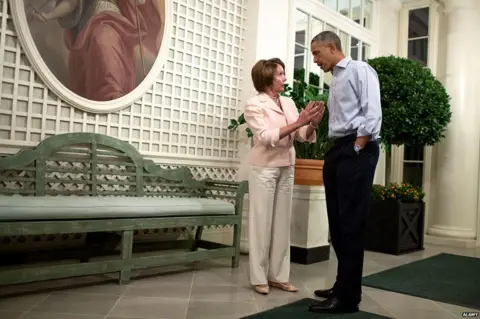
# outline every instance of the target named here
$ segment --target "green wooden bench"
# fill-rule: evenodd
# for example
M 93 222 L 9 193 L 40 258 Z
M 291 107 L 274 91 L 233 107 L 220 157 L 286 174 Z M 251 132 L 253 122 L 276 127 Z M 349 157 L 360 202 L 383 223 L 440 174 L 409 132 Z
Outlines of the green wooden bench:
M 92 234 L 105 233 L 115 233 L 121 236 L 121 254 L 115 259 L 110 258 L 84 260 L 67 264 L 61 263 L 45 266 L 32 265 L 0 269 L 0 285 L 15 284 L 78 276 L 119 272 L 120 283 L 128 283 L 132 270 L 137 269 L 198 261 L 223 257 L 232 257 L 232 267 L 238 267 L 243 199 L 248 190 L 247 183 L 206 180 L 195 180 L 188 168 L 165 169 L 142 157 L 133 146 L 123 141 L 104 135 L 89 133 L 68 133 L 47 138 L 34 149 L 23 150 L 15 155 L 0 158 L 0 236 L 17 236 L 82 233 Z M 132 253 L 134 232 L 143 229 L 162 229 L 175 227 L 193 229 L 196 235 L 187 239 L 190 249 L 178 251 L 151 253 L 147 256 Z M 232 246 L 201 240 L 204 226 L 232 225 L 234 230 Z

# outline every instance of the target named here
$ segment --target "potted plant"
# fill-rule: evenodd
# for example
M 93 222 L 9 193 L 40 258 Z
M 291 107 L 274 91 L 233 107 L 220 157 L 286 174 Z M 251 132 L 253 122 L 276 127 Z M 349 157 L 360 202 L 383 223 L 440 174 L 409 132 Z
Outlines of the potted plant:
M 381 56 L 367 61 L 377 72 L 380 84 L 382 113 L 382 125 L 380 133 L 383 145 L 389 151 L 391 145 L 403 145 L 418 146 L 435 145 L 442 139 L 451 119 L 450 98 L 444 86 L 431 72 L 428 68 L 415 61 L 395 56 Z
M 381 138 L 388 157 L 392 145 L 404 145 L 423 148 L 424 146 L 437 144 L 443 137 L 451 118 L 450 99 L 443 84 L 426 68 L 416 61 L 394 56 L 382 56 L 367 61 L 377 72 L 380 84 L 381 94 L 382 116 Z M 374 251 L 392 254 L 400 254 L 423 249 L 424 227 L 424 194 L 421 188 L 408 184 L 397 184 L 393 183 L 386 186 L 374 185 L 373 190 L 374 201 L 371 213 L 367 220 L 366 241 L 366 249 Z
M 424 194 L 421 188 L 408 184 L 392 183 L 386 186 L 380 185 L 374 185 L 372 189 L 373 203 L 372 209 L 370 215 L 367 220 L 367 224 L 365 236 L 365 249 L 372 251 L 396 255 L 421 250 L 423 250 L 424 224 L 424 210 L 425 204 L 423 200 Z
M 317 138 L 316 143 L 302 143 L 294 140 L 294 146 L 296 151 L 295 174 L 294 184 L 298 185 L 314 185 L 316 186 L 323 185 L 323 171 L 324 157 L 326 152 L 331 146 L 331 141 L 328 137 L 328 110 L 327 105 L 328 97 L 328 93 L 318 94 L 318 88 L 312 86 L 301 80 L 295 80 L 292 87 L 285 85 L 285 89 L 282 95 L 292 98 L 296 105 L 300 113 L 310 101 L 324 101 L 326 109 L 323 118 L 316 130 Z M 232 119 L 228 128 L 230 130 L 237 130 L 246 123 L 243 112 L 237 119 Z M 249 138 L 254 135 L 249 128 L 245 126 L 245 132 Z

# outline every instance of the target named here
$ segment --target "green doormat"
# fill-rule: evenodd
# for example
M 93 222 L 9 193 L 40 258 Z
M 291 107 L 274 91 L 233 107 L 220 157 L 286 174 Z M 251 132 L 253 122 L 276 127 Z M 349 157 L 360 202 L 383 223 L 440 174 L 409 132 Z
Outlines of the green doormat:
M 308 307 L 314 300 L 309 298 L 305 298 L 295 302 L 252 315 L 240 319 L 322 319 L 331 318 L 338 319 L 342 318 L 351 319 L 385 319 L 390 318 L 367 312 L 360 311 L 360 312 L 349 314 L 329 314 L 309 312 Z
M 443 253 L 431 257 L 367 276 L 363 278 L 363 285 L 375 288 L 432 300 L 476 309 L 480 309 L 480 258 L 469 257 Z

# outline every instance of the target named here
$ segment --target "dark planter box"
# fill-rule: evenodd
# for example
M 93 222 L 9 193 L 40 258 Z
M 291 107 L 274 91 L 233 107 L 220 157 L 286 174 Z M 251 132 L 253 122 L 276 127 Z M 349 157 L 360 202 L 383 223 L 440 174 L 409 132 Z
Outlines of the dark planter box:
M 367 219 L 367 224 L 365 238 L 365 250 L 389 254 L 398 255 L 423 250 L 424 238 L 424 222 L 425 218 L 424 209 L 424 202 L 407 203 L 391 200 L 385 200 L 383 201 L 374 201 L 371 213 Z

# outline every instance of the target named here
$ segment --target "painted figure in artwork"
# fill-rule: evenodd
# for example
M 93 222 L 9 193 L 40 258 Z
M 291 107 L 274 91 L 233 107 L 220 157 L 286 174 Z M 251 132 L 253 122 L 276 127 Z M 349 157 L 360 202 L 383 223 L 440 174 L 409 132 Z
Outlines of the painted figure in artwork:
M 162 42 L 164 23 L 160 6 L 163 0 L 50 0 L 41 6 L 26 5 L 27 17 L 30 22 L 30 28 L 33 29 L 31 22 L 36 21 L 47 23 L 55 20 L 63 30 L 63 39 L 66 49 L 67 87 L 76 94 L 88 99 L 98 101 L 106 101 L 120 98 L 135 89 L 138 84 L 138 70 L 145 77 L 148 72 L 145 60 L 147 56 L 154 61 L 159 51 Z

